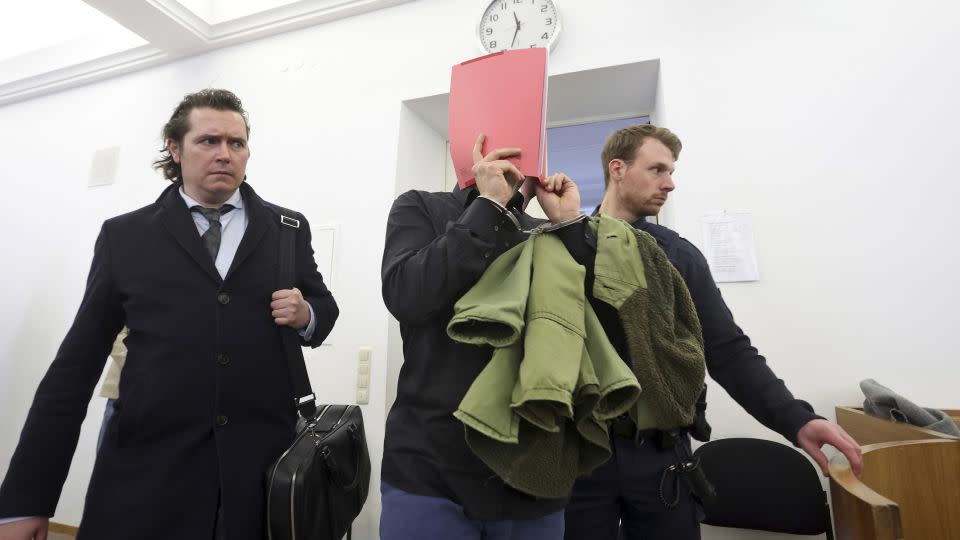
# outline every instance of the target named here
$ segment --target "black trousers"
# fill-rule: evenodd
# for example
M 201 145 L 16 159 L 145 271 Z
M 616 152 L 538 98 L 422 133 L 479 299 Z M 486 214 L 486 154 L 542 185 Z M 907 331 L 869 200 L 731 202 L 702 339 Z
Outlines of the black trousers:
M 673 471 L 663 472 L 680 459 L 675 448 L 659 449 L 654 440 L 629 438 L 613 435 L 611 442 L 614 454 L 608 462 L 588 475 L 578 479 L 565 512 L 565 540 L 700 540 L 700 521 L 703 517 L 701 506 L 693 499 L 685 482 Z M 688 452 L 690 447 L 689 437 L 684 435 L 682 442 Z

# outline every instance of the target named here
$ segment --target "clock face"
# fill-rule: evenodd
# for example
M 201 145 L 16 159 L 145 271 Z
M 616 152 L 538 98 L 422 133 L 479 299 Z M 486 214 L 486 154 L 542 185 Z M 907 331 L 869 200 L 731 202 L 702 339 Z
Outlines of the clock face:
M 493 52 L 511 49 L 538 47 L 551 47 L 559 34 L 560 26 L 559 14 L 553 0 L 494 0 L 487 6 L 479 25 L 479 37 L 483 49 L 488 52 Z

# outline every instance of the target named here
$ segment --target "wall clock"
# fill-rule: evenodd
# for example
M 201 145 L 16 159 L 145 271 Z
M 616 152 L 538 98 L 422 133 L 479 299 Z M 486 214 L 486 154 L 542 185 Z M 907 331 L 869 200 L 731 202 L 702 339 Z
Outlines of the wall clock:
M 482 49 L 489 53 L 512 49 L 535 47 L 544 47 L 550 49 L 554 46 L 561 30 L 559 13 L 553 0 L 493 0 L 487 5 L 478 26 L 478 35 Z

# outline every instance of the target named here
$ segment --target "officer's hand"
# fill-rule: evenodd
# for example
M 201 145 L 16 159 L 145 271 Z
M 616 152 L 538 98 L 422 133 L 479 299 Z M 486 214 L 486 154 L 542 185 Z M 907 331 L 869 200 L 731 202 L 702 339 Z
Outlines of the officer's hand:
M 505 158 L 519 156 L 522 150 L 518 148 L 506 148 L 493 150 L 485 156 L 482 155 L 482 147 L 486 135 L 480 134 L 477 139 L 473 151 L 473 158 L 474 164 L 472 170 L 480 195 L 488 197 L 505 207 L 514 195 L 515 186 L 524 181 L 524 176 L 514 164 Z
M 798 445 L 817 462 L 825 476 L 829 476 L 828 460 L 820 448 L 825 444 L 829 444 L 835 447 L 846 457 L 855 475 L 859 477 L 862 469 L 862 452 L 859 444 L 837 424 L 821 419 L 814 419 L 803 426 L 797 434 Z
M 541 207 L 552 223 L 559 223 L 576 217 L 581 214 L 580 205 L 580 194 L 577 186 L 568 176 L 562 173 L 558 173 L 549 176 L 536 186 L 536 195 Z
M 32 517 L 29 518 L 5 524 L 0 526 L 0 540 L 47 540 L 47 535 L 49 522 L 49 518 L 45 517 Z
M 299 289 L 295 288 L 275 291 L 272 295 L 272 301 L 270 305 L 275 323 L 282 326 L 286 325 L 298 330 L 305 328 L 310 323 L 310 310 Z

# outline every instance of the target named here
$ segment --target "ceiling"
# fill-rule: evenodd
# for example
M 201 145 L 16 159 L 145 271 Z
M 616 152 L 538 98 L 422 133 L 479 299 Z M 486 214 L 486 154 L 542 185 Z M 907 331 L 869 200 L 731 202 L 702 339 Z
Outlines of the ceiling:
M 220 48 L 412 1 L 407 0 L 31 0 L 6 6 L 4 16 L 0 21 L 0 106 Z

